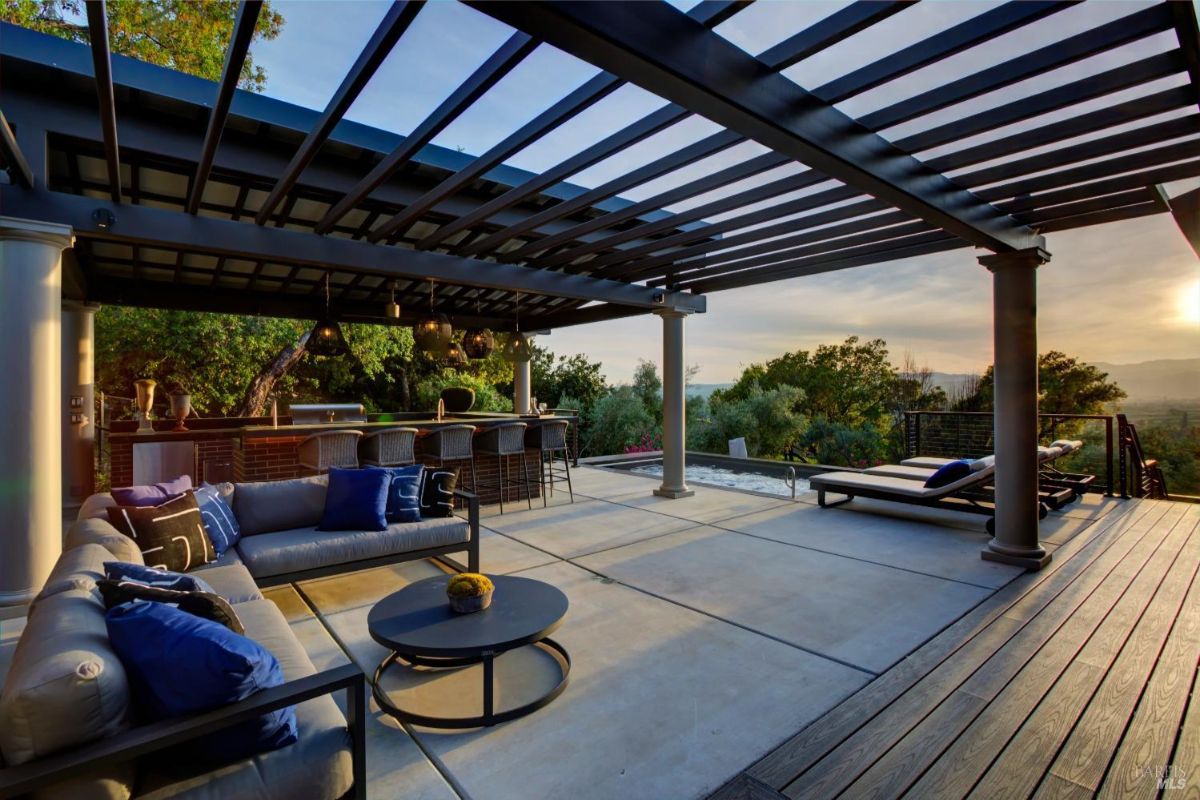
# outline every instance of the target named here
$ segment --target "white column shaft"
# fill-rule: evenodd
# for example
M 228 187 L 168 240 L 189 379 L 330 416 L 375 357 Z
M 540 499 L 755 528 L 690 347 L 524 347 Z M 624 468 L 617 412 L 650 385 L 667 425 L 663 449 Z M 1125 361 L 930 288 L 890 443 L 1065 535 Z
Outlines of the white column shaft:
M 987 257 L 979 260 L 993 272 L 994 309 L 994 433 L 996 462 L 994 534 L 985 558 L 1039 568 L 1049 560 L 1039 541 L 1038 460 L 1038 362 L 1036 316 L 1036 273 L 1038 265 L 1050 258 L 1043 250 L 1034 250 Z
M 686 449 L 685 346 L 685 313 L 672 310 L 656 312 L 663 320 L 663 478 L 661 487 L 654 491 L 656 495 L 674 498 L 689 496 L 695 493 L 687 488 L 685 472 Z
M 60 316 L 61 312 L 62 250 L 71 244 L 71 230 L 64 226 L 0 216 L 0 375 L 4 376 L 4 391 L 0 393 L 0 532 L 0 606 L 26 603 L 39 591 L 62 548 L 62 523 L 61 421 L 62 395 Z
M 513 412 L 520 414 L 528 413 L 531 395 L 531 361 L 513 362 Z

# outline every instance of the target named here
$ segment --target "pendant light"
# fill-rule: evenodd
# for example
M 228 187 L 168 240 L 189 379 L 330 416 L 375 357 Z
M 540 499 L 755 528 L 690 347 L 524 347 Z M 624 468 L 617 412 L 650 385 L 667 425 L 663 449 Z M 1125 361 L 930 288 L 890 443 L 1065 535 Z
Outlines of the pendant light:
M 463 350 L 458 343 L 454 341 L 450 341 L 447 346 L 444 355 L 441 360 L 442 365 L 456 370 L 465 368 L 468 364 L 467 357 Z
M 327 271 L 324 278 L 325 286 L 325 314 L 318 319 L 311 332 L 306 347 L 307 351 L 313 355 L 330 357 L 346 355 L 349 349 L 338 323 L 330 317 L 330 298 L 329 275 Z
M 519 318 L 520 292 L 516 296 L 515 319 L 515 331 L 510 334 L 501 351 L 501 357 L 506 361 L 514 363 L 521 363 L 530 361 L 533 354 L 532 338 L 520 332 Z
M 390 300 L 385 306 L 385 315 L 388 319 L 395 320 L 399 320 L 401 316 L 401 306 L 396 302 L 395 298 L 396 280 L 389 281 Z
M 445 354 L 446 350 L 452 339 L 453 329 L 446 315 L 434 311 L 434 283 L 430 280 L 430 311 L 428 316 L 421 319 L 414 326 L 414 339 L 418 348 L 425 352 L 439 357 Z
M 492 332 L 486 328 L 470 328 L 464 334 L 462 348 L 468 358 L 476 360 L 486 359 L 493 351 L 495 347 L 495 341 Z M 481 311 L 477 295 L 477 315 Z

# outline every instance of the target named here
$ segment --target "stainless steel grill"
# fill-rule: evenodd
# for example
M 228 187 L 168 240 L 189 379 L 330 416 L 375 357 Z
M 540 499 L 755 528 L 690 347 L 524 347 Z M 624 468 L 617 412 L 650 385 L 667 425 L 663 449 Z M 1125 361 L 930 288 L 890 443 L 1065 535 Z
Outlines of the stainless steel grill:
M 289 406 L 289 411 L 294 425 L 309 424 L 334 423 L 359 423 L 368 421 L 363 404 L 350 403 L 336 404 L 329 404 L 297 404 Z

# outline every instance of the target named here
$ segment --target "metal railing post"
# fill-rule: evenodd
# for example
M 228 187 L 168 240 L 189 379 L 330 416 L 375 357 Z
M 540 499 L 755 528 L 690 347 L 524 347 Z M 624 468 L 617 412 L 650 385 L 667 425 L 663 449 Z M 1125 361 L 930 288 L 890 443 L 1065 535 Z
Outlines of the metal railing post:
M 1106 496 L 1112 496 L 1114 487 L 1112 470 L 1113 464 L 1113 434 L 1112 417 L 1110 416 L 1105 418 L 1105 462 Z

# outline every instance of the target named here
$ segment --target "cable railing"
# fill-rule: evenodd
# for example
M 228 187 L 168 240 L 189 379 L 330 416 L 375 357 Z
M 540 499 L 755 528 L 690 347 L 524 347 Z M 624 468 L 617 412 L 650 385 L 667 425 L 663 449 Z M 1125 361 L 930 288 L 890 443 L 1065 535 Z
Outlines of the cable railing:
M 1097 489 L 1110 496 L 1117 492 L 1123 497 L 1128 496 L 1127 470 L 1115 468 L 1118 458 L 1115 422 L 1113 416 L 1080 414 L 1039 414 L 1039 443 L 1048 444 L 1057 439 L 1080 439 L 1085 445 L 1078 453 L 1063 457 L 1061 466 L 1067 471 L 1097 475 Z M 904 430 L 907 457 L 932 456 L 950 458 L 978 458 L 995 453 L 993 418 L 992 412 L 938 411 L 905 411 Z

